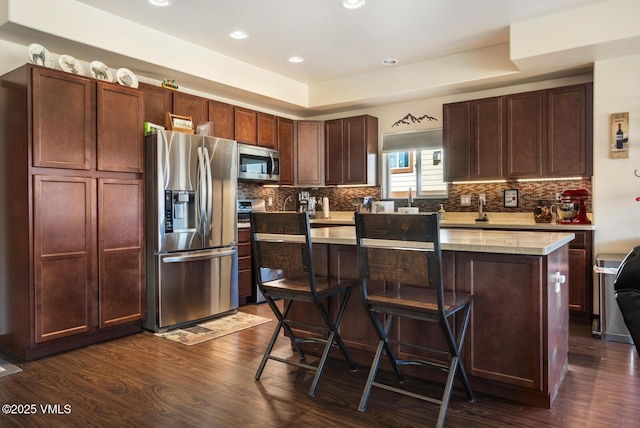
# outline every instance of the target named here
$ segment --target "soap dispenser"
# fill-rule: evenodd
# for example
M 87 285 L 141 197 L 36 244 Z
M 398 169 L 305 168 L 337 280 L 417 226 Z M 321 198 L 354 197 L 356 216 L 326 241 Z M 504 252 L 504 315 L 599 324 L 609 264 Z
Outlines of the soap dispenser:
M 440 221 L 444 221 L 446 217 L 446 212 L 443 206 L 443 204 L 440 204 L 440 208 L 438 212 L 438 216 Z

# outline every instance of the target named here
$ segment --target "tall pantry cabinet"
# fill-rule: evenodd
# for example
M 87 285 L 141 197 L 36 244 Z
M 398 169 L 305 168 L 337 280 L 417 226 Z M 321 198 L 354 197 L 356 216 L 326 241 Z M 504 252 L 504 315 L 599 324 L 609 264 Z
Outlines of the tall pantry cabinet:
M 35 358 L 139 331 L 144 314 L 144 223 L 143 200 L 144 166 L 142 128 L 145 102 L 142 93 L 133 89 L 32 65 L 26 65 L 0 77 L 0 161 L 2 168 L 0 190 L 6 198 L 0 210 L 0 347 L 24 359 Z

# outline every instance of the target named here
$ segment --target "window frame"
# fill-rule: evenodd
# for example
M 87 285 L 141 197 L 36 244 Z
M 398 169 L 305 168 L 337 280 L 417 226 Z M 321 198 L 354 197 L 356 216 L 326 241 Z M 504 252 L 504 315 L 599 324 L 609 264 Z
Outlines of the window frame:
M 413 131 L 383 135 L 381 157 L 381 196 L 385 199 L 404 199 L 408 198 L 410 187 L 413 199 L 448 199 L 449 185 L 444 179 L 444 170 L 443 166 L 441 181 L 443 190 L 435 193 L 422 194 L 422 185 L 425 177 L 422 177 L 423 169 L 429 167 L 421 164 L 425 155 L 422 151 L 440 152 L 439 162 L 434 162 L 434 166 L 442 164 L 444 153 L 442 134 L 442 130 L 440 128 L 418 131 Z M 390 153 L 410 152 L 410 167 L 406 168 L 390 167 Z M 406 191 L 399 191 L 396 183 L 396 190 L 392 190 L 393 177 L 401 173 L 411 173 L 415 175 L 409 179 L 414 181 L 406 187 Z

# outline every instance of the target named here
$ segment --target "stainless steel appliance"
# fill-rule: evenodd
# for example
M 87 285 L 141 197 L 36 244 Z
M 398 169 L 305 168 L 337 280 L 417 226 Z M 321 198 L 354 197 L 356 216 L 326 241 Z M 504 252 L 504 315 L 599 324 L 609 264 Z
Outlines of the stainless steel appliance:
M 163 331 L 236 310 L 238 306 L 237 273 L 237 143 L 231 140 L 167 131 L 160 131 L 146 137 L 147 182 L 146 187 L 147 231 L 147 316 L 143 327 L 155 331 Z
M 560 202 L 556 203 L 556 213 L 559 224 L 592 224 L 587 215 L 585 202 L 590 195 L 586 189 L 574 189 L 572 190 L 566 190 L 562 192 Z
M 252 180 L 264 182 L 275 181 L 280 181 L 280 152 L 277 150 L 256 146 L 242 144 L 238 144 L 238 178 L 244 180 Z

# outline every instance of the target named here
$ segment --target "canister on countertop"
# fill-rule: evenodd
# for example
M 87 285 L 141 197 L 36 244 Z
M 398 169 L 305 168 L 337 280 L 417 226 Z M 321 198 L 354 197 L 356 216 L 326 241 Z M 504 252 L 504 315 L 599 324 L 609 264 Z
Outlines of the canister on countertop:
M 536 205 L 533 210 L 534 217 L 535 223 L 551 223 L 553 216 L 553 202 L 546 200 L 538 200 Z
M 322 200 L 322 205 L 323 217 L 326 218 L 330 218 L 329 198 L 327 197 L 323 197 Z

